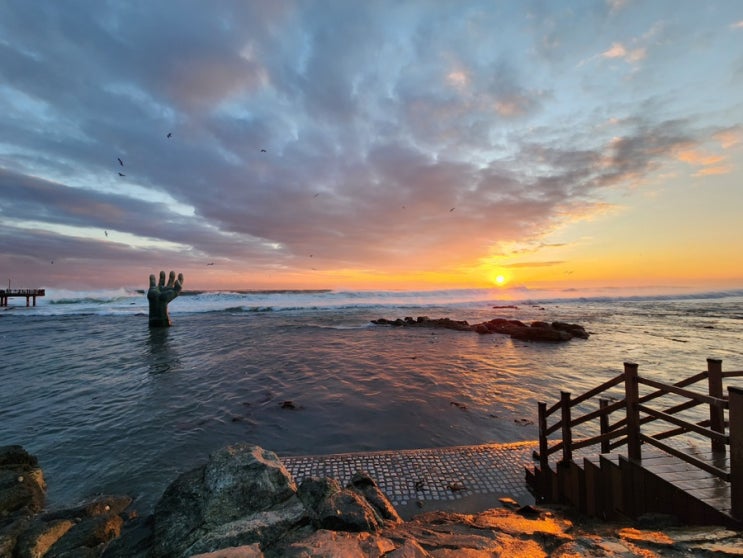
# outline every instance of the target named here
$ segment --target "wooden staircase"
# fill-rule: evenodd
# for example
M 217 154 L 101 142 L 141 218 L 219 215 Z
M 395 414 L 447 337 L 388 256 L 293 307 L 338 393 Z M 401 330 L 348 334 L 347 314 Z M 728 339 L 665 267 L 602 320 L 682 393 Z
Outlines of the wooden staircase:
M 679 435 L 693 431 L 699 433 L 709 421 L 674 429 L 672 433 L 650 436 L 641 434 L 639 426 L 648 422 L 647 418 L 629 417 L 609 426 L 608 415 L 613 411 L 627 407 L 628 414 L 648 409 L 644 403 L 658 395 L 639 397 L 628 390 L 630 405 L 621 401 L 610 406 L 604 400 L 600 406 L 601 411 L 571 419 L 570 408 L 577 402 L 586 402 L 584 395 L 571 401 L 570 395 L 563 392 L 561 402 L 548 409 L 544 403 L 540 403 L 540 448 L 537 465 L 526 467 L 526 480 L 538 501 L 567 504 L 588 515 L 604 519 L 634 518 L 651 513 L 670 514 L 688 524 L 705 525 L 723 525 L 736 529 L 742 529 L 743 491 L 741 487 L 743 463 L 740 445 L 743 441 L 738 407 L 743 404 L 743 390 L 730 388 L 730 401 L 704 395 L 698 396 L 704 401 L 726 410 L 733 408 L 731 418 L 716 422 L 715 431 L 711 432 L 712 440 L 718 442 L 701 451 Z M 572 429 L 575 424 L 586 424 L 586 417 L 600 419 L 601 433 L 590 439 L 572 440 Z M 740 372 L 722 373 L 719 361 L 710 360 L 710 368 L 719 377 L 740 376 Z M 561 410 L 561 419 L 551 427 L 547 424 L 548 415 Z M 632 444 L 634 456 L 629 456 L 630 451 L 618 452 L 615 447 Z M 562 460 L 550 463 L 548 456 L 562 450 Z M 562 431 L 562 440 L 547 440 L 548 434 Z M 636 365 L 631 365 L 630 379 L 637 378 Z M 650 414 L 668 418 L 666 411 L 659 412 L 649 410 Z M 668 445 L 657 440 L 674 437 L 674 442 Z M 677 394 L 682 391 L 676 383 L 669 389 Z M 671 418 L 676 427 L 683 423 L 682 419 Z M 731 433 L 720 436 L 725 427 L 730 427 Z M 597 388 L 588 393 L 591 397 L 601 390 Z M 636 432 L 627 427 L 627 423 L 636 425 Z M 606 384 L 616 385 L 616 378 Z M 657 388 L 658 382 L 647 382 Z M 634 435 L 634 442 L 627 440 Z
M 729 487 L 723 486 L 711 476 L 703 472 L 689 470 L 684 462 L 659 451 L 650 451 L 641 464 L 633 462 L 621 453 L 599 454 L 567 463 L 559 462 L 545 474 L 538 465 L 533 468 L 526 467 L 526 480 L 531 489 L 541 500 L 569 505 L 584 514 L 607 520 L 626 518 L 636 518 L 644 514 L 657 513 L 677 516 L 683 523 L 698 525 L 723 525 L 736 529 L 743 529 L 743 523 L 731 515 L 729 500 Z

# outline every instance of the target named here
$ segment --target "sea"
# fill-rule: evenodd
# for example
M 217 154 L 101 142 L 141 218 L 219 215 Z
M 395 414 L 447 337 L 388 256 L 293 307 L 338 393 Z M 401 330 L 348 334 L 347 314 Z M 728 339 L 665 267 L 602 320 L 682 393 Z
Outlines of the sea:
M 48 486 L 47 503 L 50 509 L 72 506 L 97 494 L 129 494 L 141 513 L 150 513 L 164 490 L 179 474 L 204 463 L 212 451 L 234 443 L 257 444 L 282 456 L 314 455 L 383 450 L 427 448 L 537 440 L 537 402 L 556 403 L 562 390 L 578 395 L 621 373 L 625 362 L 637 363 L 641 374 L 670 383 L 707 369 L 707 357 L 723 360 L 723 370 L 743 370 L 743 290 L 672 296 L 538 298 L 499 298 L 498 290 L 392 291 L 290 291 L 186 292 L 170 303 L 171 328 L 149 329 L 145 291 L 126 290 L 78 292 L 49 289 L 34 307 L 17 298 L 0 311 L 0 445 L 19 444 L 39 459 Z M 505 335 L 372 324 L 372 319 L 418 317 L 462 319 L 474 324 L 496 318 L 568 322 L 583 325 L 591 337 L 560 343 L 516 341 Z

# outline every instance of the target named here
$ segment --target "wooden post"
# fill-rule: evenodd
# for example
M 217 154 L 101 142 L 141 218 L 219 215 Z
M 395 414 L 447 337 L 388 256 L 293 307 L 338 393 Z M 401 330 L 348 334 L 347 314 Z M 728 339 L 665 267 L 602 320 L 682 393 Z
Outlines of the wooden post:
M 730 467 L 731 513 L 736 519 L 743 520 L 743 389 L 732 386 L 728 388 L 729 405 L 730 441 Z
M 540 468 L 544 471 L 549 466 L 548 451 L 548 443 L 546 431 L 547 429 L 546 403 L 542 402 L 538 402 L 538 419 L 539 441 L 539 446 Z
M 572 461 L 572 443 L 571 420 L 571 395 L 569 392 L 561 391 L 561 408 L 562 430 L 563 452 L 563 461 L 566 465 Z
M 710 396 L 721 399 L 723 398 L 722 371 L 722 361 L 718 359 L 707 358 L 708 376 L 708 388 Z M 710 405 L 709 409 L 710 417 L 710 429 L 723 435 L 725 431 L 724 418 L 724 409 L 718 406 Z M 711 448 L 713 452 L 726 452 L 726 444 L 720 440 L 712 439 L 711 444 Z
M 639 396 L 638 373 L 638 365 L 634 363 L 624 362 L 625 398 L 628 435 L 627 433 L 628 456 L 631 460 L 641 460 L 640 424 L 638 404 Z
M 603 435 L 609 433 L 609 419 L 606 410 L 609 404 L 608 399 L 604 398 L 599 398 L 599 407 L 602 412 L 599 418 L 600 426 L 600 434 Z M 610 440 L 606 439 L 601 441 L 601 453 L 610 453 Z
M 541 492 L 540 496 L 549 501 L 551 498 L 552 482 L 552 474 L 550 470 L 549 465 L 547 429 L 546 402 L 538 402 L 538 419 L 539 441 L 539 453 L 540 471 L 541 475 L 538 480 L 539 488 Z

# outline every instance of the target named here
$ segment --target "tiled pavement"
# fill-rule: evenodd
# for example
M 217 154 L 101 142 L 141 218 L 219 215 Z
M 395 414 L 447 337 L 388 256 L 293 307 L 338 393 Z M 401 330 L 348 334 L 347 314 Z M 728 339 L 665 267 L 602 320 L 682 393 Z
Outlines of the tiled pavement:
M 510 497 L 522 505 L 535 502 L 525 482 L 524 465 L 533 466 L 532 453 L 537 447 L 536 442 L 519 442 L 507 444 L 489 444 L 469 446 L 293 457 L 280 457 L 297 483 L 309 476 L 328 476 L 337 479 L 344 487 L 355 472 L 360 470 L 368 472 L 402 516 L 433 509 L 474 513 L 492 507 L 499 507 L 499 497 Z

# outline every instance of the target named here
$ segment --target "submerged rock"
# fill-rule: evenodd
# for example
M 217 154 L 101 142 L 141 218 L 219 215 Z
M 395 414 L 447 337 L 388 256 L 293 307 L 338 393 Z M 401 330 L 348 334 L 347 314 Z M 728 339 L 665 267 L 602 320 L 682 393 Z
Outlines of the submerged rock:
M 550 323 L 539 321 L 533 322 L 528 325 L 517 319 L 496 318 L 482 323 L 470 325 L 467 321 L 459 321 L 446 318 L 432 319 L 424 316 L 414 319 L 410 317 L 392 320 L 381 318 L 370 321 L 377 325 L 389 325 L 399 327 L 418 327 L 441 328 L 463 331 L 472 331 L 482 334 L 489 334 L 496 333 L 508 335 L 515 339 L 533 341 L 564 342 L 576 337 L 588 340 L 589 335 L 582 326 L 559 321 Z
M 432 319 L 426 316 L 420 316 L 415 319 L 411 317 L 399 318 L 392 320 L 381 318 L 370 321 L 377 325 L 382 325 L 414 327 L 439 328 L 456 330 L 461 331 L 471 331 L 471 327 L 467 321 L 460 321 L 447 318 L 440 318 Z

